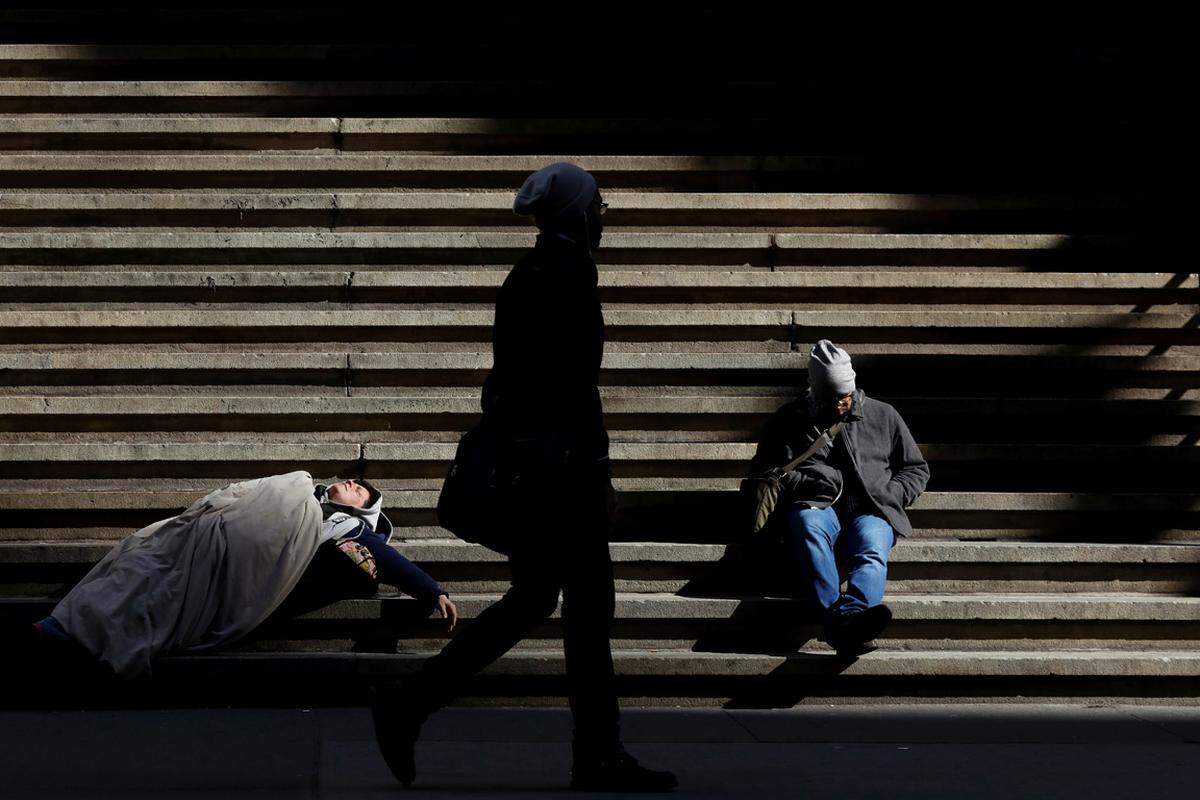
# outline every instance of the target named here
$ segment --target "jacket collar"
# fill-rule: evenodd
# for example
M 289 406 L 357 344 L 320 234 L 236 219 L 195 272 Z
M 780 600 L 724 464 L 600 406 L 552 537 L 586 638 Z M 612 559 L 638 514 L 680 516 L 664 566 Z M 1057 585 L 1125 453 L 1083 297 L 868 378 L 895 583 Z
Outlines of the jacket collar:
M 541 231 L 536 235 L 535 244 L 535 249 L 564 249 L 576 251 L 580 256 L 591 257 L 586 245 L 580 243 L 565 232 L 557 231 Z
M 534 249 L 541 254 L 552 263 L 560 263 L 575 268 L 571 270 L 591 287 L 596 287 L 598 283 L 598 269 L 593 257 L 586 247 L 564 235 L 545 232 L 541 232 L 537 236 Z
M 852 404 L 851 408 L 845 418 L 848 422 L 860 421 L 863 417 L 863 407 L 865 400 L 865 395 L 861 389 L 856 389 L 853 395 Z

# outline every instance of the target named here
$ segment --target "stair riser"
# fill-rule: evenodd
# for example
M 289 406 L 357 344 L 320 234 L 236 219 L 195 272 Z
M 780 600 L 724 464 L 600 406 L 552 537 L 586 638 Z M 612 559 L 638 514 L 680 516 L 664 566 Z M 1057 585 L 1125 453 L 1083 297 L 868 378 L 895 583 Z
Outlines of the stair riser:
M 710 231 L 726 229 L 757 229 L 796 232 L 845 232 L 886 233 L 890 232 L 1059 233 L 1064 231 L 1097 232 L 1114 229 L 1123 224 L 1129 211 L 1100 209 L 1083 212 L 1048 209 L 1006 211 L 872 210 L 743 210 L 735 208 L 694 210 L 640 209 L 613 207 L 604 217 L 607 228 L 697 227 Z M 374 210 L 352 208 L 271 210 L 251 208 L 231 208 L 220 210 L 185 209 L 137 209 L 91 210 L 57 209 L 52 206 L 34 209 L 0 209 L 0 226 L 27 227 L 180 227 L 283 228 L 310 227 L 350 229 L 391 228 L 515 229 L 528 227 L 528 221 L 506 209 L 447 209 L 413 210 L 399 208 Z M 225 149 L 238 149 L 238 140 L 221 141 L 214 143 Z M 121 149 L 137 149 L 135 137 Z M 0 150 L 10 143 L 0 136 Z M 326 146 L 309 142 L 309 148 Z M 303 150 L 305 139 L 295 145 Z

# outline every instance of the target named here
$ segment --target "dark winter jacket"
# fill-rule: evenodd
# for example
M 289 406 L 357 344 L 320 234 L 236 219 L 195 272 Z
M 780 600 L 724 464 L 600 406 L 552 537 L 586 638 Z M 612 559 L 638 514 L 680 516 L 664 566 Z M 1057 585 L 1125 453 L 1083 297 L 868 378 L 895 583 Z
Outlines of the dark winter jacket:
M 603 315 L 597 292 L 597 267 L 585 247 L 545 232 L 538 236 L 535 247 L 517 262 L 502 285 L 497 299 L 493 335 L 493 368 L 483 388 L 484 417 L 497 425 L 509 440 L 522 441 L 526 457 L 536 458 L 549 468 L 561 466 L 608 469 L 608 437 L 604 427 L 598 383 L 605 338 Z
M 908 535 L 912 529 L 905 511 L 922 493 L 929 479 L 929 467 L 899 413 L 890 404 L 869 398 L 859 389 L 839 437 L 847 455 L 847 466 L 856 471 L 856 476 L 843 476 L 847 485 L 858 486 L 857 480 L 880 516 L 888 521 L 898 535 Z M 808 394 L 781 407 L 767 423 L 751 466 L 752 476 L 782 465 L 803 453 L 835 419 L 820 417 Z M 803 467 L 821 467 L 830 471 L 838 466 L 834 451 L 836 444 L 820 449 Z M 790 483 L 799 486 L 804 476 L 787 475 Z M 812 475 L 814 469 L 802 471 Z

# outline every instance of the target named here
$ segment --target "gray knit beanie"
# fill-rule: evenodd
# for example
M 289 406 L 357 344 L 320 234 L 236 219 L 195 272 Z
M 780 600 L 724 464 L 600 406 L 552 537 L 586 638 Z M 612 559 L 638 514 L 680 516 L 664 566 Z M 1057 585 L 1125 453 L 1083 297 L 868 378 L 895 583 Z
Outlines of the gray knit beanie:
M 827 339 L 822 339 L 813 346 L 810 356 L 808 369 L 809 385 L 814 395 L 819 399 L 826 400 L 841 397 L 856 391 L 856 374 L 852 366 L 850 355 Z

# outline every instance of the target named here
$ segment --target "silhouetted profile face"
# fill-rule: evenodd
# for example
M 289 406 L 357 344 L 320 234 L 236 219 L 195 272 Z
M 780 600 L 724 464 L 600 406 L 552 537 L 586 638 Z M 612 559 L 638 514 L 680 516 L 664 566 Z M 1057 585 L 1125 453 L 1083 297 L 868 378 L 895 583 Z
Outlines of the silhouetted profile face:
M 360 508 L 365 507 L 370 495 L 369 490 L 354 480 L 352 479 L 330 485 L 327 494 L 329 501 L 337 504 Z
M 601 193 L 597 190 L 585 216 L 587 229 L 588 243 L 591 250 L 595 250 L 599 247 L 603 231 L 603 218 L 608 206 L 603 200 Z

